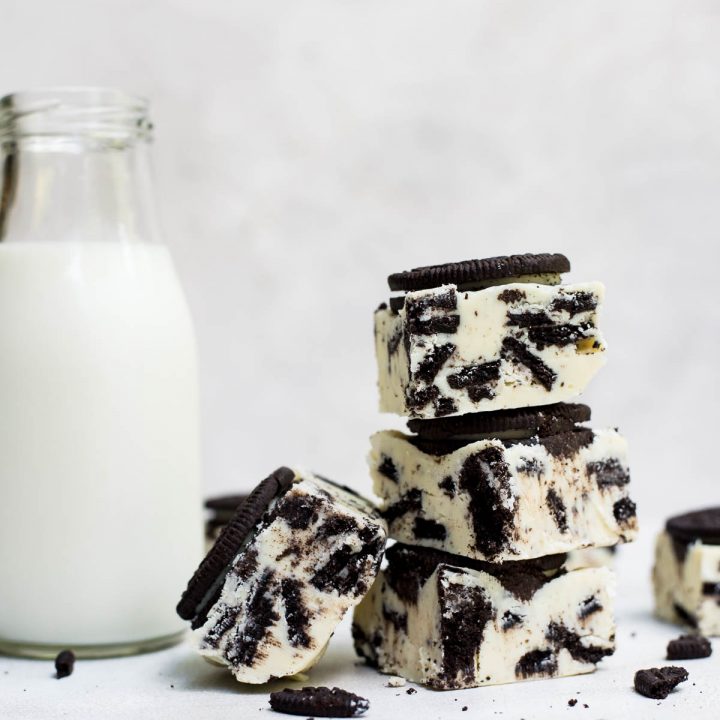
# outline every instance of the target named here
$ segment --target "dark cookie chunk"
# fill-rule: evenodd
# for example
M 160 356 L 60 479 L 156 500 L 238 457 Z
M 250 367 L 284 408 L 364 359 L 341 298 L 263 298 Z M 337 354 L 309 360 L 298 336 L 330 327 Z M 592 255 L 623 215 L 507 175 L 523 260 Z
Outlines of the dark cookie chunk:
M 336 687 L 331 689 L 327 687 L 306 687 L 299 690 L 285 689 L 270 694 L 270 706 L 274 711 L 287 714 L 322 717 L 357 717 L 363 714 L 368 710 L 370 705 L 368 700 L 357 695 Z
M 319 567 L 310 580 L 311 584 L 319 590 L 327 592 L 333 590 L 342 595 L 350 595 L 354 597 L 363 595 L 367 589 L 364 582 L 360 582 L 359 578 L 371 560 L 378 567 L 381 560 L 385 542 L 384 537 L 379 534 L 365 537 L 361 533 L 360 538 L 364 543 L 358 551 L 348 544 L 344 544 L 330 555 L 325 565 Z
M 549 508 L 557 526 L 561 533 L 568 531 L 567 514 L 567 509 L 561 497 L 553 488 L 549 488 L 546 497 L 546 502 Z
M 517 310 L 510 310 L 507 314 L 507 324 L 513 326 L 528 328 L 538 326 L 552 326 L 552 321 L 548 315 L 543 310 L 525 310 L 521 311 Z
M 285 615 L 288 631 L 288 637 L 292 646 L 308 648 L 311 644 L 311 640 L 307 632 L 311 617 L 311 613 L 305 604 L 302 595 L 302 586 L 298 580 L 291 578 L 284 578 L 281 582 L 281 594 L 285 611 Z
M 459 473 L 459 488 L 470 496 L 469 505 L 476 546 L 489 560 L 501 553 L 508 544 L 515 515 L 516 499 L 513 498 L 512 507 L 508 507 L 505 498 L 511 497 L 509 468 L 504 461 L 502 451 L 496 447 L 488 447 L 467 457 Z
M 565 649 L 569 652 L 572 658 L 578 662 L 589 664 L 596 664 L 605 657 L 612 655 L 615 652 L 613 648 L 602 647 L 584 644 L 580 635 L 571 630 L 561 623 L 551 622 L 548 627 L 546 634 L 546 639 L 551 642 L 556 650 Z
M 531 408 L 522 408 L 469 414 L 440 419 L 410 419 L 407 424 L 410 431 L 427 438 L 445 439 L 460 436 L 489 435 L 512 431 L 525 431 L 543 437 L 574 429 L 576 424 L 589 421 L 591 416 L 590 407 L 582 404 L 557 403 Z
M 499 361 L 492 361 L 492 362 L 470 365 L 463 367 L 457 372 L 447 376 L 447 381 L 449 386 L 454 389 L 462 389 L 471 386 L 482 385 L 499 379 L 499 373 L 500 365 Z
M 201 626 L 207 618 L 207 612 L 217 600 L 228 569 L 249 535 L 253 532 L 272 501 L 291 487 L 295 476 L 294 472 L 286 467 L 281 467 L 260 483 L 236 511 L 234 516 L 223 530 L 212 548 L 200 564 L 190 581 L 177 607 L 177 612 L 184 620 L 191 620 L 194 628 Z
M 393 521 L 412 511 L 419 512 L 422 508 L 422 491 L 416 487 L 410 490 L 397 501 L 386 508 L 381 515 L 389 522 Z
M 565 292 L 551 303 L 551 311 L 567 311 L 571 317 L 577 314 L 588 311 L 593 310 L 597 307 L 597 299 L 592 293 L 585 291 L 581 291 L 574 293 Z
M 526 679 L 531 677 L 544 676 L 553 677 L 557 672 L 557 658 L 551 649 L 537 649 L 529 652 L 522 656 L 516 665 L 515 670 L 516 677 L 521 677 Z
M 450 342 L 442 345 L 432 347 L 419 364 L 418 368 L 414 374 L 414 378 L 429 384 L 433 382 L 437 374 L 453 353 L 456 346 Z
M 622 498 L 613 504 L 613 514 L 618 523 L 621 525 L 627 524 L 636 517 L 636 503 L 629 498 Z
M 603 609 L 602 605 L 595 595 L 592 595 L 580 603 L 578 611 L 578 617 L 582 620 Z
M 276 581 L 275 571 L 266 568 L 248 599 L 245 611 L 247 619 L 245 626 L 240 633 L 237 629 L 227 650 L 227 658 L 236 666 L 250 666 L 258 655 L 261 644 L 265 639 L 269 629 L 281 619 L 274 606 L 273 592 Z
M 407 615 L 389 609 L 384 604 L 382 607 L 382 614 L 384 619 L 392 625 L 396 630 L 400 631 L 407 632 Z
M 565 572 L 562 567 L 567 557 L 563 554 L 546 556 L 534 559 L 493 563 L 473 559 L 422 546 L 413 546 L 397 543 L 386 550 L 385 554 L 388 564 L 385 575 L 388 584 L 402 600 L 412 604 L 416 603 L 419 590 L 439 565 L 471 569 L 485 572 L 497 578 L 504 588 L 520 599 L 526 601 L 532 598 L 535 592 L 560 573 Z
M 636 672 L 634 679 L 634 688 L 640 694 L 646 697 L 654 699 L 665 699 L 678 684 L 688 679 L 688 673 L 685 668 L 673 666 L 668 666 L 661 668 L 653 668 L 640 670 Z
M 672 517 L 666 522 L 666 530 L 673 538 L 687 544 L 699 540 L 706 545 L 720 545 L 720 507 L 712 507 Z
M 390 480 L 396 483 L 398 482 L 398 471 L 396 466 L 392 459 L 385 455 L 381 455 L 381 461 L 378 467 L 378 472 Z
M 536 382 L 543 386 L 547 391 L 551 391 L 557 377 L 557 374 L 542 361 L 542 359 L 530 351 L 526 345 L 516 338 L 510 337 L 505 337 L 502 342 L 502 348 L 504 356 L 525 367 L 529 370 Z
M 592 443 L 594 439 L 594 434 L 592 430 L 585 428 L 578 428 L 574 430 L 540 438 L 539 442 L 551 456 L 558 458 L 568 458 L 577 454 L 581 448 L 586 447 Z
M 504 290 L 498 294 L 498 299 L 507 304 L 510 304 L 518 302 L 526 297 L 526 293 L 521 290 L 513 288 Z
M 519 276 L 569 272 L 570 268 L 569 260 L 563 254 L 527 254 L 504 256 L 415 268 L 411 270 L 390 275 L 387 281 L 391 290 L 408 291 L 432 288 L 447 284 L 455 284 L 460 289 L 482 285 L 483 282 L 508 278 L 509 283 Z
M 538 350 L 542 350 L 547 346 L 553 346 L 564 347 L 576 343 L 586 337 L 586 333 L 589 327 L 585 325 L 581 326 L 567 324 L 565 325 L 546 325 L 531 327 L 528 332 L 528 339 L 536 346 Z
M 591 462 L 587 464 L 586 469 L 589 477 L 594 477 L 596 484 L 601 490 L 607 487 L 615 486 L 620 487 L 627 485 L 630 481 L 630 476 L 628 470 L 615 458 L 610 458 L 606 460 Z
M 506 610 L 501 619 L 501 626 L 503 631 L 507 631 L 515 627 L 522 625 L 524 621 L 524 617 L 520 615 L 509 610 Z
M 61 679 L 70 676 L 74 670 L 75 656 L 72 650 L 62 650 L 56 657 L 54 663 L 56 671 L 56 678 Z
M 443 611 L 440 623 L 440 632 L 442 639 L 443 659 L 442 688 L 458 685 L 458 674 L 466 682 L 472 681 L 476 667 L 475 658 L 482 643 L 485 627 L 494 617 L 493 605 L 483 589 L 478 587 L 469 587 L 462 584 L 448 583 L 447 585 L 441 584 L 438 588 L 440 598 L 439 603 Z
M 426 539 L 445 540 L 447 533 L 446 527 L 442 524 L 434 520 L 418 517 L 414 519 L 413 531 L 414 537 L 418 539 Z
M 439 333 L 456 333 L 460 320 L 460 315 L 449 313 L 457 308 L 457 295 L 454 289 L 450 289 L 445 292 L 425 297 L 407 299 L 405 305 L 407 329 L 410 334 L 421 335 L 429 335 Z
M 431 385 L 422 389 L 409 390 L 409 387 L 406 391 L 406 403 L 408 408 L 412 410 L 421 410 L 430 403 L 436 401 L 440 394 L 439 388 L 435 385 Z
M 695 635 L 683 635 L 676 639 L 669 641 L 667 648 L 667 660 L 680 660 L 704 658 L 711 656 L 712 652 L 712 647 L 710 642 L 706 637 Z

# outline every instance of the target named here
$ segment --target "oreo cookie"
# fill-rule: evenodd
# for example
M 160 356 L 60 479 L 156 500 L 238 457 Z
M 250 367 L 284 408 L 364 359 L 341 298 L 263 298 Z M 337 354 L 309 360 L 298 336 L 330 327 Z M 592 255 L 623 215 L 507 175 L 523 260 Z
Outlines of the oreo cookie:
M 637 671 L 634 678 L 634 688 L 639 694 L 652 699 L 665 699 L 675 688 L 678 684 L 687 680 L 689 675 L 685 668 L 673 666 L 668 666 L 660 668 L 650 668 Z
M 288 490 L 294 482 L 295 473 L 287 467 L 281 467 L 260 483 L 237 509 L 200 565 L 191 579 L 176 608 L 178 615 L 185 620 L 191 620 L 193 629 L 199 627 L 206 621 L 208 611 L 216 601 L 223 584 L 228 568 L 273 501 Z
M 277 712 L 295 715 L 322 717 L 358 717 L 364 714 L 369 708 L 370 704 L 368 700 L 351 692 L 335 687 L 331 689 L 327 687 L 306 687 L 299 690 L 287 689 L 270 693 L 270 707 Z
M 248 498 L 248 494 L 230 494 L 232 495 L 217 496 L 206 500 L 204 504 L 205 508 L 218 514 L 222 514 L 226 513 L 233 514 L 240 504 L 241 504 Z
M 705 637 L 697 635 L 683 635 L 670 641 L 667 647 L 667 660 L 680 660 L 706 658 L 712 655 L 712 647 L 710 641 Z
M 589 421 L 591 416 L 591 409 L 585 404 L 556 403 L 548 405 L 470 414 L 432 419 L 412 419 L 407 422 L 409 430 L 423 438 L 434 440 L 443 440 L 461 437 L 492 436 L 499 433 L 518 432 L 545 437 L 573 430 L 577 423 Z
M 415 268 L 411 270 L 392 274 L 388 278 L 389 288 L 394 291 L 412 291 L 433 288 L 446 284 L 455 284 L 459 290 L 477 289 L 485 283 L 496 284 L 498 280 L 512 281 L 517 278 L 529 275 L 552 275 L 568 272 L 570 268 L 570 261 L 564 255 L 555 253 L 529 254 L 502 256 Z
M 666 530 L 673 539 L 681 543 L 687 544 L 700 540 L 703 544 L 712 545 L 720 545 L 720 507 L 713 507 L 687 513 L 670 518 L 666 524 Z
M 212 512 L 206 521 L 205 526 L 205 531 L 206 539 L 210 542 L 214 542 L 222 528 L 231 520 L 236 510 L 247 498 L 248 494 L 235 494 L 215 497 L 205 500 L 204 507 Z

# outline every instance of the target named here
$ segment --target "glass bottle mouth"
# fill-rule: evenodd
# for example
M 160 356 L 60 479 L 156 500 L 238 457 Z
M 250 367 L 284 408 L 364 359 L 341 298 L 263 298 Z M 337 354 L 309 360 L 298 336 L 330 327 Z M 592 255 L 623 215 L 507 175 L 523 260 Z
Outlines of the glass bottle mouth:
M 152 124 L 148 116 L 148 102 L 143 98 L 117 89 L 96 87 L 59 87 L 55 88 L 42 88 L 10 94 L 0 98 L 0 142 L 15 138 L 48 137 L 92 137 L 102 139 L 126 140 L 132 138 L 150 140 L 152 135 Z

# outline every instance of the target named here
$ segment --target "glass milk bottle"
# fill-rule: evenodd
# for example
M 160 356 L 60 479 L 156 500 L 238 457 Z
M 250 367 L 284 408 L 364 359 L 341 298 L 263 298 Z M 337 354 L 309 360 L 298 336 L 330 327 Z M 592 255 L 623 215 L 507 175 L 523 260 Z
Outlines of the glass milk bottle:
M 82 657 L 127 654 L 167 646 L 182 637 L 183 624 L 175 614 L 176 603 L 202 552 L 196 351 L 191 318 L 167 248 L 161 243 L 155 216 L 148 151 L 152 128 L 144 101 L 117 91 L 85 88 L 61 88 L 10 95 L 0 101 L 1 190 L 0 195 L 0 652 L 49 657 L 66 646 Z

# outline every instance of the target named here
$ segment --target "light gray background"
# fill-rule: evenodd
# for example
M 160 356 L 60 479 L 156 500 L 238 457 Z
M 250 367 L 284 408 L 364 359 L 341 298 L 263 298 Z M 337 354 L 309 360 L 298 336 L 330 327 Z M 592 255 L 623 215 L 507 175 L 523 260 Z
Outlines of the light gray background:
M 384 297 L 387 273 L 420 264 L 523 251 L 563 251 L 573 260 L 572 280 L 603 279 L 608 289 L 603 322 L 611 358 L 586 395 L 597 424 L 619 425 L 631 441 L 636 500 L 648 517 L 720 500 L 717 477 L 718 325 L 718 233 L 720 225 L 720 3 L 683 0 L 499 2 L 290 0 L 115 0 L 0 0 L 0 91 L 52 84 L 109 84 L 146 94 L 152 100 L 157 129 L 155 156 L 165 227 L 196 321 L 201 353 L 205 468 L 208 493 L 250 487 L 278 464 L 301 463 L 360 488 L 368 488 L 364 460 L 369 432 L 398 422 L 376 412 L 371 312 Z

